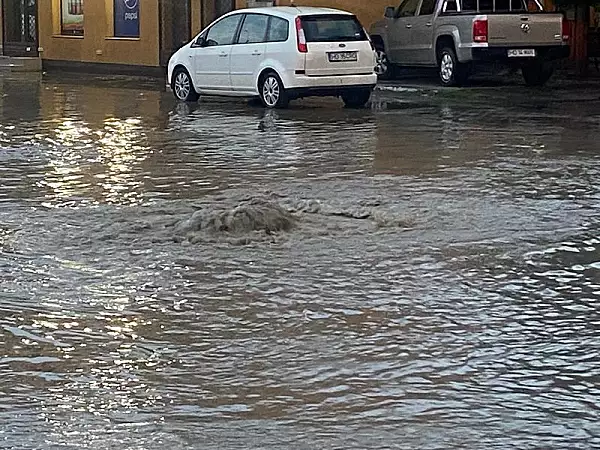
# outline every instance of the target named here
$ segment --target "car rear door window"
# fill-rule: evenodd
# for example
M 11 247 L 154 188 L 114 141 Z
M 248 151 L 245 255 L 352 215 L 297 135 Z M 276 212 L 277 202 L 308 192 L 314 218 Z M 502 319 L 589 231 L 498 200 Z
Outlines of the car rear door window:
M 224 18 L 212 26 L 208 32 L 206 40 L 206 46 L 214 46 L 229 45 L 233 44 L 242 14 L 235 14 Z
M 265 42 L 269 17 L 268 15 L 254 14 L 247 14 L 245 18 L 239 34 L 238 43 L 241 44 L 248 44 Z
M 277 17 L 271 16 L 270 24 L 267 38 L 267 42 L 284 42 L 288 40 L 289 36 L 289 23 L 287 20 Z
M 302 17 L 302 25 L 306 38 L 307 42 L 324 42 L 363 41 L 367 39 L 364 29 L 356 17 L 351 15 L 338 15 L 331 14 L 325 15 L 306 16 Z

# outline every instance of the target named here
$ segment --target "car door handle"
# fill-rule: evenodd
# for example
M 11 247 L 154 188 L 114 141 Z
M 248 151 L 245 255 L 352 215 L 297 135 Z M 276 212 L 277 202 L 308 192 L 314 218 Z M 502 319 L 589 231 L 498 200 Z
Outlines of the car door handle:
M 226 53 L 221 53 L 220 52 L 219 57 L 226 57 L 229 55 Z
M 256 51 L 251 54 L 254 56 L 258 56 L 262 55 L 262 52 L 260 52 Z
M 406 28 L 408 29 L 412 28 L 412 25 L 410 24 L 406 24 Z
M 431 27 L 432 25 L 432 23 L 431 22 L 427 22 L 425 25 L 428 27 Z

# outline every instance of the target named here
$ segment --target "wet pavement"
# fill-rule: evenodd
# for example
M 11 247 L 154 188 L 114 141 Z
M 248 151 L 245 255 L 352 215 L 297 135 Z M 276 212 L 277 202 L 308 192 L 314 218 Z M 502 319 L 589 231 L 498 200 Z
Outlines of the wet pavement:
M 177 104 L 150 81 L 92 80 L 3 76 L 0 83 L 0 448 L 184 449 L 591 448 L 600 446 L 600 192 L 599 183 L 600 90 L 593 86 L 555 83 L 546 89 L 530 90 L 517 83 L 476 85 L 465 89 L 389 86 L 375 95 L 371 110 L 345 110 L 336 100 L 306 100 L 285 111 L 267 111 L 242 101 L 203 100 L 197 105 Z

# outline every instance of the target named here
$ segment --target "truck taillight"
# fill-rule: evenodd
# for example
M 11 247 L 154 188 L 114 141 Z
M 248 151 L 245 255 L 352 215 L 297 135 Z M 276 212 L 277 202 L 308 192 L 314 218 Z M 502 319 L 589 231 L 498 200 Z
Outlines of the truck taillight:
M 487 18 L 485 19 L 478 19 L 474 20 L 473 25 L 473 41 L 480 43 L 488 43 L 488 22 Z
M 307 53 L 308 51 L 306 38 L 305 33 L 302 26 L 302 22 L 300 17 L 296 17 L 295 22 L 296 26 L 297 38 L 297 47 L 299 52 L 302 53 Z
M 570 25 L 569 21 L 564 18 L 563 16 L 562 23 L 562 37 L 563 41 L 568 41 L 570 38 L 570 31 L 571 33 Z

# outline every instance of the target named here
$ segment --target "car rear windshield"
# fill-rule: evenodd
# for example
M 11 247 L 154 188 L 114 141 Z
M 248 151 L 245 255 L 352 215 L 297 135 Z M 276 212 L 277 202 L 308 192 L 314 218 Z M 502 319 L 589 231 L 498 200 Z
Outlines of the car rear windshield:
M 323 42 L 356 41 L 363 41 L 368 39 L 362 26 L 356 17 L 351 15 L 315 15 L 302 17 L 302 25 L 306 38 L 307 42 Z

